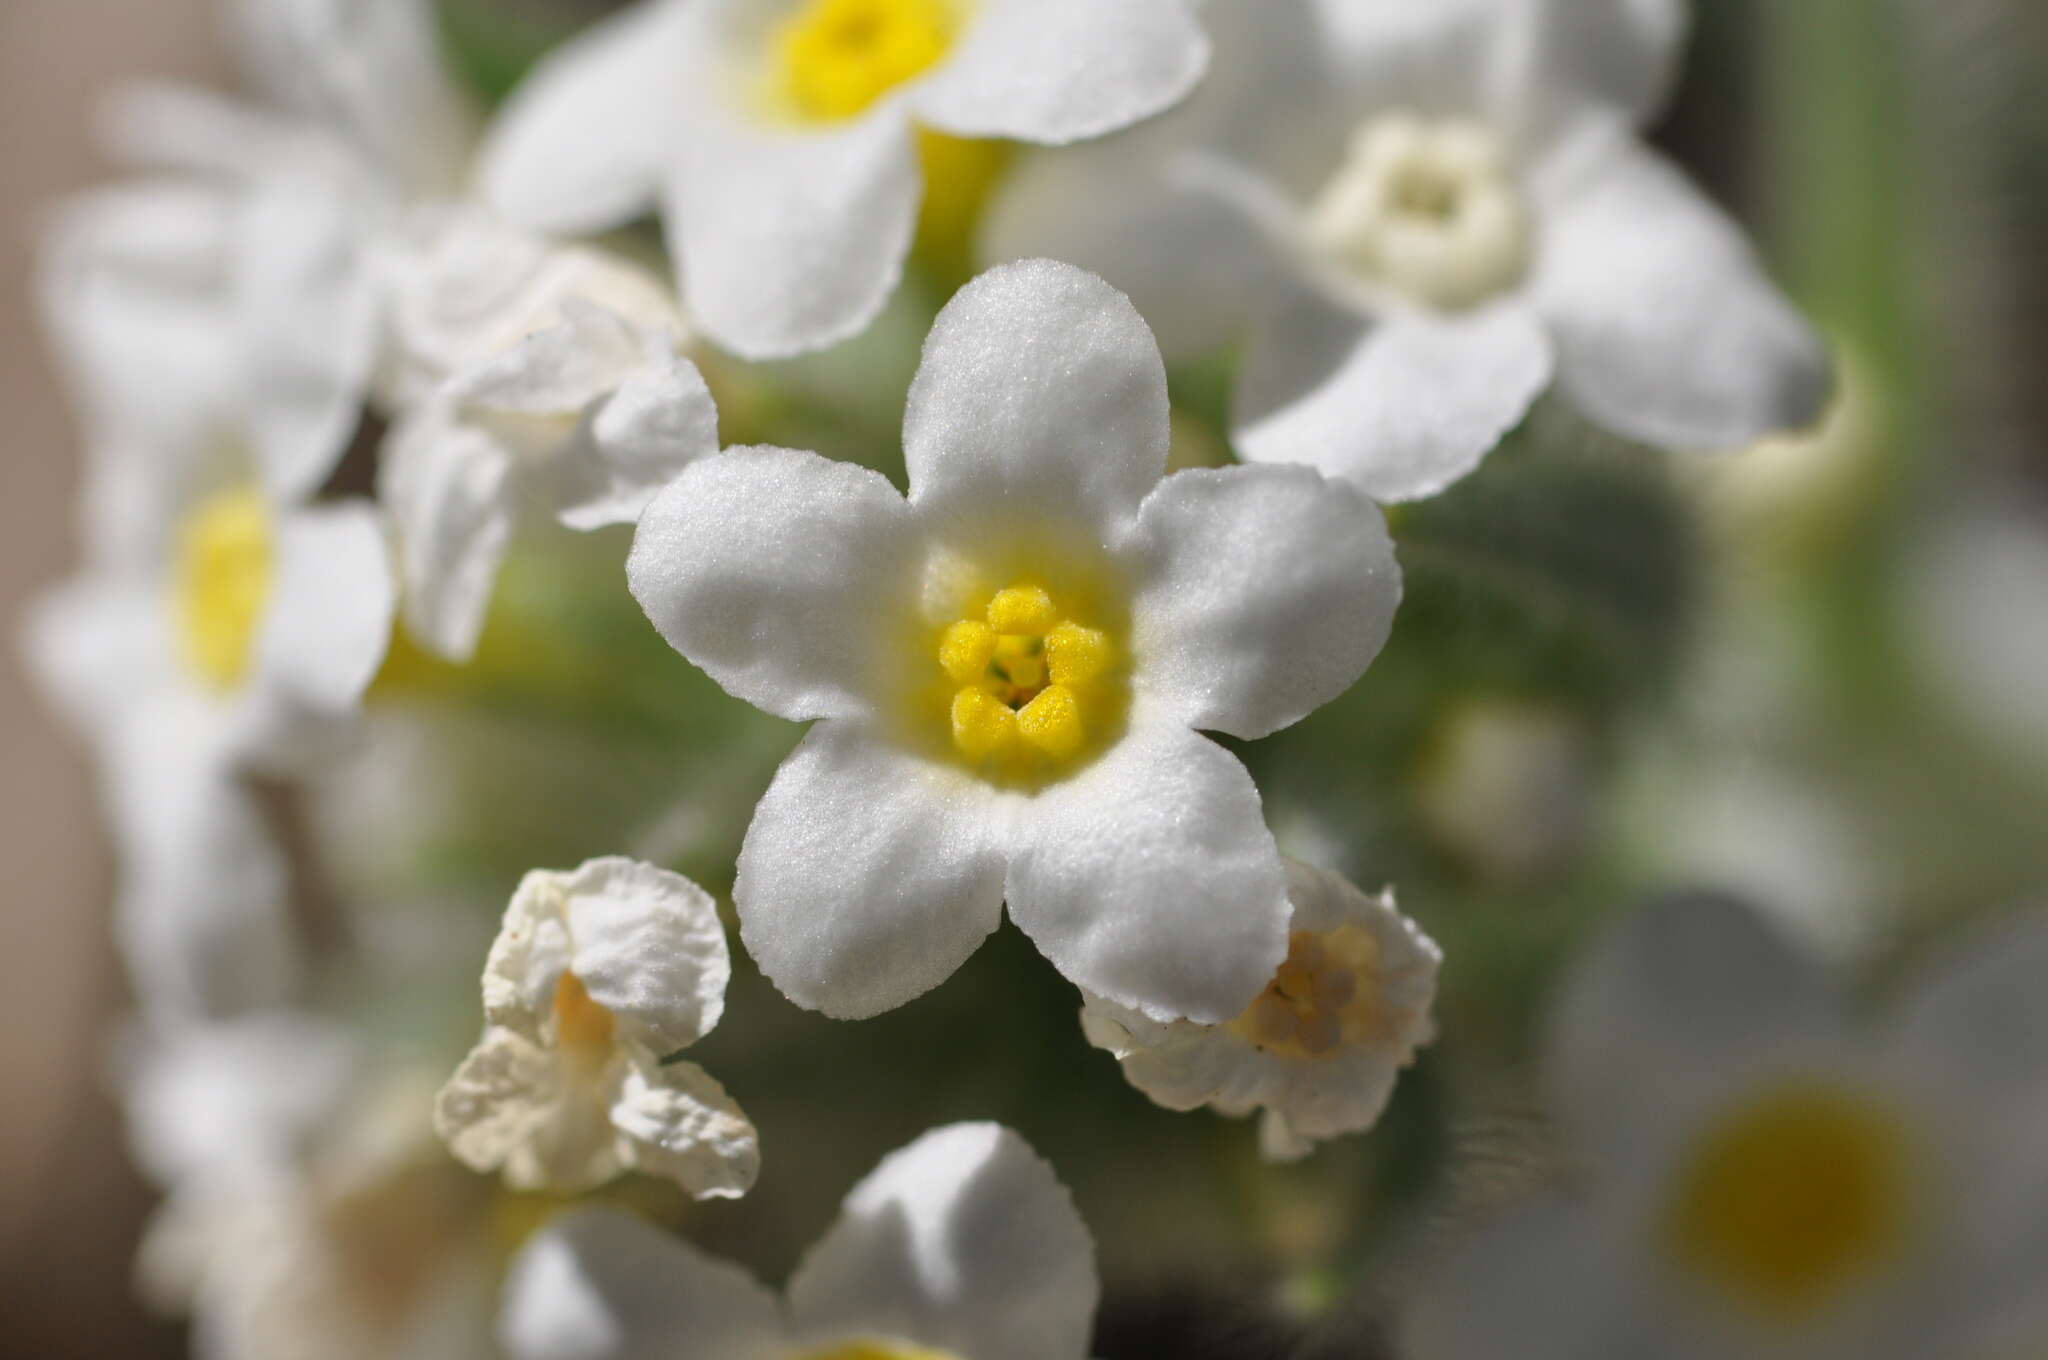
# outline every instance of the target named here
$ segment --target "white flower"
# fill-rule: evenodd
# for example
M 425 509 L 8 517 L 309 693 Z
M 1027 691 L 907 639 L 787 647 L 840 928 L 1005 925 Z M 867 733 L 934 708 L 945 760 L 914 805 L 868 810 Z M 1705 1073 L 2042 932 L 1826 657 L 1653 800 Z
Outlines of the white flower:
M 1098 1290 L 1091 1237 L 1054 1173 L 1013 1131 L 981 1122 L 940 1127 L 886 1158 L 847 1197 L 838 1220 L 807 1253 L 781 1298 L 743 1272 L 616 1210 L 586 1210 L 547 1228 L 522 1249 L 507 1282 L 500 1334 L 511 1360 L 590 1360 L 669 1356 L 716 1360 L 1079 1360 L 1086 1355 Z
M 910 242 L 921 190 L 914 129 L 1059 144 L 1113 132 L 1172 105 L 1194 85 L 1206 64 L 1207 46 L 1179 0 L 644 0 L 578 38 L 543 64 L 514 97 L 487 140 L 480 171 L 484 198 L 514 221 L 543 230 L 576 234 L 604 230 L 660 206 L 689 312 L 714 342 L 752 359 L 780 356 L 833 344 L 866 328 L 895 289 Z
M 1415 1319 L 1413 1353 L 1422 1360 L 1513 1355 L 1531 1360 L 1741 1356 L 1873 1360 L 1966 1354 L 1961 1337 L 2036 1300 L 2048 1256 L 2048 1180 L 2040 1156 L 2048 1107 L 2048 921 L 2038 915 L 2009 922 L 1964 945 L 1907 992 L 1894 1021 L 1874 1034 L 1858 1035 L 1808 960 L 1788 950 L 1758 916 L 1718 898 L 1674 898 L 1621 924 L 1597 946 L 1567 986 L 1553 1015 L 1546 1072 L 1550 1107 L 1583 1175 L 1576 1193 L 1538 1201 L 1487 1233 L 1431 1294 Z
M 1316 1141 L 1368 1129 L 1380 1118 L 1400 1072 L 1435 1035 L 1430 1013 L 1441 955 L 1436 945 L 1396 909 L 1390 892 L 1370 897 L 1336 874 L 1288 859 L 1286 863 L 1291 915 L 1288 956 L 1252 1004 L 1226 1024 L 1161 1023 L 1095 996 L 1086 996 L 1081 1022 L 1090 1042 L 1115 1054 L 1130 1082 L 1167 1109 L 1188 1110 L 1207 1105 L 1234 1117 L 1264 1106 L 1260 1130 L 1261 1151 L 1272 1161 L 1305 1157 Z
M 759 1162 L 756 1132 L 719 1084 L 697 1066 L 671 1057 L 716 1026 L 731 966 L 714 901 L 688 879 L 632 860 L 605 857 L 569 873 L 529 872 L 511 902 L 483 973 L 487 1032 L 439 1094 L 435 1127 L 457 1157 L 478 1170 L 503 1168 L 506 1182 L 517 1189 L 584 1190 L 630 1169 L 673 1179 L 699 1198 L 739 1196 L 753 1183 Z
M 1729 448 L 1817 418 L 1828 388 L 1827 362 L 1816 337 L 1769 284 L 1739 230 L 1633 133 L 1663 99 L 1686 22 L 1679 0 L 1215 0 L 1202 10 L 1216 42 L 1217 69 L 1184 108 L 1124 138 L 1033 161 L 1020 169 L 989 220 L 988 258 L 1049 254 L 1098 270 L 1130 293 L 1172 351 L 1204 350 L 1252 330 L 1233 415 L 1238 448 L 1255 461 L 1304 461 L 1391 501 L 1431 496 L 1469 472 L 1553 382 L 1592 420 L 1626 436 L 1673 448 Z
M 1282 868 L 1248 772 L 1197 728 L 1254 738 L 1290 724 L 1350 686 L 1384 642 L 1400 590 L 1382 518 L 1364 494 L 1299 467 L 1193 470 L 1166 477 L 1167 393 L 1158 349 L 1127 299 L 1083 271 L 1041 260 L 991 271 L 962 290 L 936 321 L 906 408 L 907 501 L 877 472 L 787 449 L 739 448 L 693 463 L 647 510 L 627 566 L 633 592 L 667 640 L 733 694 L 788 720 L 817 722 L 758 804 L 739 859 L 735 896 L 746 946 L 770 978 L 797 1003 L 845 1018 L 877 1014 L 938 985 L 1009 913 L 1065 976 L 1101 996 L 1161 1018 L 1228 1019 L 1250 1001 L 1285 955 L 1288 910 Z

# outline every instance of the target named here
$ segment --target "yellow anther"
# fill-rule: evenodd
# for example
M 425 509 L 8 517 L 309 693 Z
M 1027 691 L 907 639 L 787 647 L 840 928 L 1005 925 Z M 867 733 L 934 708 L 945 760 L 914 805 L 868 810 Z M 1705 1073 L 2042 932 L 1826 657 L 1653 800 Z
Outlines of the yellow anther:
M 1017 690 L 1026 692 L 1018 698 L 1027 698 L 1045 685 L 1044 643 L 1038 637 L 1007 633 L 999 638 L 994 651 L 993 664 L 999 678 Z
M 1293 1006 L 1284 999 L 1271 993 L 1261 995 L 1253 1004 L 1246 1016 L 1254 1041 L 1266 1045 L 1277 1045 L 1292 1042 L 1296 1036 L 1299 1018 Z
M 1079 750 L 1085 735 L 1078 703 L 1070 690 L 1056 685 L 1043 690 L 1016 714 L 1018 732 L 1030 745 L 1049 755 L 1062 758 L 1069 757 Z
M 1313 1056 L 1320 1056 L 1332 1052 L 1342 1040 L 1342 1024 L 1338 1016 L 1327 1011 L 1315 1010 L 1303 1017 L 1299 1025 L 1297 1040 L 1303 1049 Z
M 1294 1001 L 1308 1001 L 1314 992 L 1314 974 L 1291 958 L 1279 967 L 1270 985 L 1283 996 Z
M 193 670 L 212 687 L 225 690 L 240 684 L 247 674 L 261 617 L 270 597 L 273 572 L 273 549 L 269 511 L 260 491 L 250 488 L 222 492 L 204 501 L 187 516 L 179 532 L 174 569 L 175 607 L 182 653 Z
M 947 627 L 941 638 L 939 660 L 947 675 L 958 684 L 972 684 L 985 676 L 998 646 L 998 633 L 985 623 L 974 620 L 961 620 Z
M 574 974 L 565 970 L 559 976 L 553 1000 L 557 1045 L 562 1048 L 584 1054 L 609 1053 L 614 1035 L 614 1019 L 610 1011 L 592 999 L 584 985 Z
M 1065 621 L 1045 635 L 1045 651 L 1050 677 L 1055 684 L 1074 685 L 1091 681 L 1103 673 L 1110 661 L 1110 645 L 1107 635 L 1100 631 Z
M 1001 590 L 991 599 L 986 612 L 987 623 L 999 633 L 1044 637 L 1058 622 L 1056 607 L 1049 593 L 1042 587 L 1035 585 L 1017 585 Z
M 951 704 L 952 735 L 956 747 L 970 759 L 980 760 L 1013 743 L 1018 735 L 1018 714 L 981 688 L 972 686 L 958 690 Z
M 1313 975 L 1313 1004 L 1326 1010 L 1340 1011 L 1351 1004 L 1358 995 L 1358 976 L 1347 968 L 1327 966 Z
M 829 121 L 857 116 L 893 88 L 920 74 L 946 56 L 959 25 L 959 0 L 811 0 L 777 30 L 775 50 L 783 96 L 802 119 Z

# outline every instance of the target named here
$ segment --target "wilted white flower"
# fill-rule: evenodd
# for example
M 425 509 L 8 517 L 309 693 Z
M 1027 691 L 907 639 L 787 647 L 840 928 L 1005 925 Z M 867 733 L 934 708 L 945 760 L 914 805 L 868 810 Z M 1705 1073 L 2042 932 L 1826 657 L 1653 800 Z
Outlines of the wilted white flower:
M 1087 1351 L 1099 1290 L 1090 1235 L 1053 1171 L 1014 1132 L 980 1122 L 938 1128 L 889 1156 L 848 1195 L 836 1224 L 808 1251 L 781 1298 L 741 1271 L 616 1210 L 585 1210 L 544 1230 L 523 1249 L 507 1282 L 500 1337 L 512 1360 L 597 1360 L 601 1357 L 688 1356 L 706 1360 L 753 1360 L 789 1356 L 830 1360 L 1079 1360 Z
M 2048 1257 L 2048 1185 L 2039 1154 L 2048 1121 L 2048 922 L 2036 915 L 1993 929 L 1932 970 L 1907 995 L 1895 1021 L 1875 1035 L 1857 1035 L 1808 960 L 1788 950 L 1758 916 L 1717 898 L 1669 900 L 1614 929 L 1572 977 L 1553 1016 L 1547 1067 L 1550 1106 L 1584 1176 L 1575 1194 L 1537 1202 L 1487 1234 L 1440 1284 L 1416 1318 L 1414 1354 L 1423 1360 L 1505 1356 L 1544 1358 L 1783 1356 L 1809 1360 L 1972 1355 L 1962 1340 L 1993 1319 L 2014 1318 L 2036 1298 Z
M 921 190 L 914 129 L 1057 144 L 1112 132 L 1168 107 L 1191 89 L 1206 65 L 1207 44 L 1179 0 L 743 0 L 643 0 L 549 57 L 513 98 L 490 136 L 480 164 L 483 196 L 512 220 L 541 230 L 586 234 L 661 208 L 688 309 L 712 341 L 750 358 L 764 358 L 824 347 L 865 329 L 895 289 L 912 236 Z
M 1431 1012 L 1441 954 L 1434 942 L 1395 908 L 1391 892 L 1370 896 L 1340 876 L 1290 859 L 1285 862 L 1291 915 L 1288 954 L 1258 997 L 1235 1019 L 1219 1025 L 1153 1021 L 1130 1009 L 1086 995 L 1081 1024 L 1091 1043 L 1116 1055 L 1128 1080 L 1158 1103 L 1176 1111 L 1208 1106 L 1234 1117 L 1262 1107 L 1260 1149 L 1272 1161 L 1305 1157 L 1318 1141 L 1368 1129 L 1379 1121 L 1399 1073 L 1435 1035 Z
M 435 1127 L 459 1159 L 480 1170 L 503 1169 L 507 1183 L 518 1189 L 584 1190 L 631 1169 L 675 1180 L 696 1196 L 737 1197 L 753 1183 L 760 1162 L 755 1130 L 717 1082 L 697 1066 L 671 1057 L 713 1029 L 722 1012 L 731 963 L 713 899 L 681 876 L 623 858 L 602 858 L 567 873 L 535 871 L 525 876 L 507 911 L 484 972 L 485 1035 L 443 1089 L 436 1104 Z
M 647 510 L 628 563 L 631 589 L 667 640 L 733 694 L 791 721 L 819 720 L 760 801 L 740 855 L 735 895 L 747 948 L 791 999 L 839 1017 L 871 1016 L 941 983 L 999 923 L 1003 907 L 1070 980 L 1155 1017 L 1224 1021 L 1247 1005 L 1285 955 L 1288 908 L 1280 860 L 1245 768 L 1199 729 L 1255 738 L 1292 723 L 1350 686 L 1384 642 L 1400 590 L 1382 518 L 1364 494 L 1299 467 L 1192 470 L 1167 477 L 1167 392 L 1158 349 L 1127 299 L 1083 271 L 1041 260 L 992 271 L 964 288 L 937 319 L 907 403 L 908 500 L 875 471 L 781 448 L 739 448 L 693 463 Z
M 1828 387 L 1827 359 L 1811 331 L 1769 284 L 1737 228 L 1634 134 L 1668 88 L 1687 18 L 1683 0 L 1214 0 L 1202 11 L 1216 41 L 1216 70 L 1185 107 L 1128 136 L 1024 165 L 990 218 L 988 258 L 1049 254 L 1098 270 L 1130 293 L 1172 351 L 1200 350 L 1252 331 L 1233 414 L 1238 448 L 1255 461 L 1301 461 L 1356 481 L 1382 501 L 1431 496 L 1469 472 L 1553 382 L 1591 419 L 1628 437 L 1676 448 L 1731 448 L 1818 416 Z

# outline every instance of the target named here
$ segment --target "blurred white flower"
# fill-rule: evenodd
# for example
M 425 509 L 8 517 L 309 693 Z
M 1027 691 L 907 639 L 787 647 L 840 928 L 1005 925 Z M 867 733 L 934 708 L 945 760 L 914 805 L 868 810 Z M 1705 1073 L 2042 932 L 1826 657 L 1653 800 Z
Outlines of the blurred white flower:
M 626 859 L 605 857 L 567 873 L 533 871 L 521 881 L 483 973 L 487 1032 L 440 1093 L 434 1126 L 458 1158 L 478 1170 L 502 1170 L 513 1189 L 586 1190 L 631 1169 L 672 1179 L 697 1197 L 733 1197 L 751 1187 L 760 1163 L 755 1130 L 717 1082 L 696 1065 L 672 1058 L 715 1026 L 722 1012 L 731 960 L 713 899 L 682 876 Z
M 634 593 L 667 640 L 733 694 L 790 721 L 819 720 L 760 801 L 740 856 L 735 895 L 746 945 L 773 981 L 800 1004 L 847 1018 L 889 1010 L 943 981 L 999 923 L 1006 897 L 1014 920 L 1070 980 L 1156 1018 L 1229 1019 L 1250 1002 L 1286 954 L 1287 901 L 1281 864 L 1248 772 L 1200 729 L 1256 738 L 1293 723 L 1352 684 L 1386 639 L 1401 587 L 1380 513 L 1362 493 L 1297 466 L 1195 470 L 1164 477 L 1168 432 L 1166 380 L 1156 346 L 1128 300 L 1082 270 L 1040 260 L 992 271 L 964 288 L 936 320 L 906 410 L 909 499 L 874 471 L 776 447 L 733 449 L 689 466 L 642 518 L 627 572 Z
M 511 220 L 546 231 L 587 234 L 661 208 L 689 312 L 713 341 L 751 359 L 782 356 L 833 344 L 865 329 L 897 287 L 922 191 L 913 129 L 1059 144 L 1113 132 L 1174 104 L 1197 82 L 1206 63 L 1208 46 L 1179 0 L 709 0 L 643 0 L 553 54 L 514 96 L 491 133 L 481 163 L 482 194 Z
M 1086 996 L 1081 1021 L 1090 1042 L 1115 1054 L 1128 1080 L 1162 1106 L 1180 1111 L 1209 1106 L 1234 1117 L 1264 1106 L 1260 1130 L 1261 1151 L 1272 1161 L 1306 1156 L 1318 1141 L 1371 1128 L 1383 1112 L 1399 1073 L 1435 1035 L 1431 1013 L 1441 950 L 1395 908 L 1391 892 L 1371 897 L 1336 874 L 1288 859 L 1286 866 L 1291 915 L 1288 956 L 1250 1007 L 1226 1024 L 1161 1023 L 1097 997 Z
M 1130 293 L 1173 353 L 1200 351 L 1252 332 L 1233 413 L 1238 447 L 1254 461 L 1305 461 L 1389 501 L 1432 496 L 1472 470 L 1553 380 L 1591 419 L 1624 435 L 1672 448 L 1729 448 L 1817 418 L 1828 389 L 1828 363 L 1818 339 L 1769 284 L 1737 228 L 1634 134 L 1668 87 L 1687 18 L 1682 0 L 1214 0 L 1201 11 L 1216 41 L 1216 70 L 1183 109 L 1124 137 L 1022 166 L 991 214 L 985 253 L 992 260 L 1045 253 L 1097 270 Z
M 1895 1021 L 1874 1035 L 1857 1035 L 1809 961 L 1788 950 L 1758 916 L 1716 898 L 1674 898 L 1621 924 L 1595 948 L 1562 993 L 1548 1040 L 1549 1105 L 1584 1175 L 1579 1193 L 1536 1202 L 1486 1234 L 1431 1293 L 1414 1322 L 1419 1360 L 1471 1357 L 1788 1357 L 1869 1360 L 1966 1354 L 1961 1341 L 1991 1319 L 2012 1317 L 2035 1296 L 2048 1261 L 2048 1179 L 2039 1156 L 2048 1108 L 2048 918 L 2022 917 L 1969 942 L 1909 990 Z
M 583 1210 L 536 1235 L 515 1261 L 507 1284 L 499 1334 L 511 1360 L 598 1360 L 603 1357 L 675 1355 L 711 1360 L 754 1360 L 783 1356 L 820 1360 L 1077 1360 L 1086 1355 L 1099 1290 L 1090 1235 L 1053 1171 L 1013 1131 L 981 1122 L 940 1127 L 889 1156 L 848 1195 L 838 1220 L 805 1256 L 781 1298 L 745 1273 L 614 1209 Z

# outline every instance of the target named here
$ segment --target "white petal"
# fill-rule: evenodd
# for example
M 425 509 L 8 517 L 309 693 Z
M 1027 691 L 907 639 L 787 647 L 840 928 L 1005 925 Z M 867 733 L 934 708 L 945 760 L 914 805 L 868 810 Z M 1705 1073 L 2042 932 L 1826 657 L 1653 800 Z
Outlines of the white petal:
M 1591 418 L 1625 436 L 1676 449 L 1733 449 L 1775 432 L 1806 427 L 1819 417 L 1831 387 L 1829 360 L 1816 334 L 1771 284 L 1738 228 L 1673 168 L 1648 150 L 1628 143 L 1551 188 L 1532 291 L 1557 343 L 1560 386 Z
M 692 1247 L 619 1210 L 591 1207 L 556 1221 L 536 1235 L 515 1257 L 504 1291 L 498 1338 L 512 1360 L 673 1360 L 686 1355 L 729 1360 L 772 1360 L 787 1343 L 777 1298 L 739 1267 L 707 1257 Z
M 590 1188 L 616 1176 L 621 1168 L 602 1088 L 571 1082 L 568 1063 L 512 1030 L 490 1028 L 437 1095 L 434 1110 L 434 1128 L 456 1158 L 479 1173 L 504 1170 L 506 1183 L 516 1189 L 573 1192 Z
M 999 1125 L 980 1123 L 941 1127 L 889 1156 L 847 1196 L 840 1218 L 797 1267 L 788 1291 L 798 1337 L 820 1343 L 852 1336 L 890 1337 L 980 1360 L 1079 1360 L 1086 1355 L 1098 1295 L 1093 1242 L 1055 1172 L 1014 1133 Z
M 819 132 L 791 132 L 719 122 L 693 126 L 681 134 L 664 214 L 689 313 L 710 340 L 747 359 L 779 358 L 824 348 L 866 330 L 898 285 L 915 223 L 921 187 L 911 131 L 901 115 L 886 107 L 846 125 Z
M 80 733 L 98 741 L 109 737 L 135 702 L 137 687 L 145 677 L 168 669 L 175 647 L 158 577 L 94 572 L 63 583 L 38 595 L 27 612 L 22 631 L 23 657 L 49 702 L 59 708 Z
M 1249 1044 L 1221 1027 L 1179 1021 L 1163 1024 L 1084 991 L 1083 1031 L 1090 1043 L 1117 1056 L 1126 1080 L 1161 1107 L 1177 1111 L 1192 1111 L 1225 1097 L 1241 1110 L 1248 1107 L 1241 1097 L 1259 1085 L 1258 1054 Z
M 1673 1082 L 1709 1079 L 1718 1066 L 1833 1030 L 1839 1018 L 1824 980 L 1810 960 L 1798 955 L 1752 910 L 1715 895 L 1678 895 L 1635 911 L 1598 938 L 1567 979 L 1548 1020 L 1545 1073 L 1549 1108 L 1585 1150 L 1598 1152 L 1625 1141 L 1635 1128 L 1628 1112 L 1654 1109 Z
M 715 901 L 702 888 L 680 875 L 619 856 L 591 860 L 570 873 L 554 876 L 553 885 L 563 905 L 574 951 L 569 965 L 594 1000 L 615 1016 L 622 1036 L 649 1047 L 656 1055 L 667 1055 L 694 1043 L 718 1023 L 730 974 L 730 955 Z
M 628 376 L 592 413 L 576 461 L 554 473 L 552 494 L 559 518 L 568 527 L 581 530 L 637 521 L 658 491 L 689 463 L 719 451 L 716 406 L 698 368 L 683 358 L 645 365 Z
M 1003 870 L 987 788 L 965 773 L 896 753 L 855 724 L 829 720 L 814 728 L 781 767 L 755 812 L 740 854 L 734 896 L 747 949 L 770 979 L 793 1001 L 838 1018 L 864 1018 L 903 1004 L 944 981 L 1000 922 Z
M 1141 660 L 1135 683 L 1144 695 L 1160 700 L 1188 726 L 1255 739 L 1291 724 L 1345 691 L 1362 673 L 1387 639 L 1402 583 L 1382 514 L 1365 494 L 1300 467 L 1247 467 L 1185 471 L 1166 479 L 1144 502 L 1131 551 L 1138 566 L 1133 604 L 1133 651 Z
M 670 1178 L 696 1198 L 730 1198 L 745 1194 L 758 1175 L 760 1157 L 756 1130 L 721 1085 L 696 1065 L 682 1061 L 663 1065 L 644 1055 L 634 1057 L 609 1113 L 614 1128 L 631 1141 L 628 1160 L 640 1173 Z
M 354 708 L 381 666 L 390 638 L 397 597 L 382 522 L 368 502 L 345 502 L 288 512 L 277 519 L 271 601 L 257 642 L 256 665 L 261 685 L 274 688 L 285 709 L 280 718 L 339 713 Z
M 654 208 L 682 108 L 681 89 L 689 78 L 690 4 L 672 0 L 643 0 L 560 47 L 535 69 L 498 115 L 479 157 L 478 183 L 481 195 L 495 209 L 520 225 L 563 235 L 589 234 L 617 226 Z
M 946 62 L 908 93 L 911 107 L 921 120 L 958 136 L 1007 138 L 1049 144 L 1067 143 L 1116 131 L 1170 107 L 1188 94 L 1207 68 L 1210 46 L 1183 0 L 1122 0 L 1111 6 L 1092 0 L 983 0 Z
M 415 637 L 436 652 L 455 660 L 466 659 L 475 649 L 515 517 L 511 455 L 485 431 L 460 423 L 449 408 L 436 402 L 407 418 L 388 437 L 380 470 L 379 497 L 397 527 L 406 624 Z
M 547 870 L 531 870 L 523 876 L 509 902 L 487 956 L 482 983 L 485 1015 L 489 1024 L 509 1029 L 538 1045 L 544 1042 L 561 973 L 570 970 L 574 947 L 562 884 L 569 875 Z
M 1509 35 L 1496 111 L 1508 125 L 1518 127 L 1526 144 L 1539 147 L 1570 135 L 1583 120 L 1607 116 L 1617 109 L 1637 125 L 1649 121 L 1664 105 L 1675 83 L 1691 15 L 1687 0 L 1531 0 L 1518 8 L 1518 32 Z
M 1129 733 L 1090 767 L 1038 796 L 1010 865 L 1006 882 L 1010 915 L 1059 970 L 1078 986 L 1157 1018 L 1187 1017 L 1208 1024 L 1240 1013 L 1271 977 L 1286 952 L 1288 908 L 1280 858 L 1261 816 L 1259 793 L 1240 761 L 1217 745 L 1165 721 L 1147 724 L 1134 714 Z
M 253 196 L 243 228 L 243 256 L 236 284 L 250 377 L 250 425 L 258 466 L 267 490 L 280 501 L 303 497 L 320 488 L 339 460 L 360 420 L 375 358 L 378 311 L 373 278 L 364 257 L 356 205 L 316 183 L 284 180 Z
M 1303 463 L 1354 482 L 1382 502 L 1433 496 L 1471 471 L 1524 416 L 1552 376 L 1552 350 L 1534 316 L 1513 301 L 1461 315 L 1399 314 L 1371 322 L 1304 295 L 1282 311 L 1256 335 L 1240 378 L 1234 413 L 1235 438 L 1243 456 L 1252 461 Z
M 2027 1094 L 2038 1100 L 2048 1089 L 2048 920 L 2039 911 L 2019 915 L 1976 931 L 1925 970 L 1909 993 L 1898 1018 L 1898 1038 L 1905 1051 L 1932 1071 L 1973 1075 L 2016 1096 Z
M 1034 260 L 991 269 L 960 290 L 934 322 L 907 403 L 903 438 L 913 502 L 921 508 L 1039 515 L 1056 524 L 1117 525 L 1133 513 L 1164 471 L 1169 442 L 1167 389 L 1163 363 L 1152 335 L 1128 298 L 1084 270 L 1052 261 Z
M 573 297 L 559 303 L 560 321 L 533 333 L 507 351 L 453 380 L 449 395 L 459 403 L 530 416 L 575 414 L 611 391 L 644 360 L 641 338 L 627 319 L 610 309 Z
M 691 463 L 651 503 L 640 521 L 626 571 L 632 593 L 666 640 L 732 694 L 776 715 L 798 721 L 867 712 L 881 650 L 896 643 L 888 608 L 906 595 L 912 539 L 908 506 L 885 478 L 871 470 L 806 453 L 774 448 L 737 448 Z

